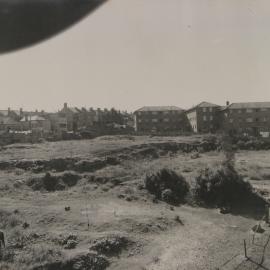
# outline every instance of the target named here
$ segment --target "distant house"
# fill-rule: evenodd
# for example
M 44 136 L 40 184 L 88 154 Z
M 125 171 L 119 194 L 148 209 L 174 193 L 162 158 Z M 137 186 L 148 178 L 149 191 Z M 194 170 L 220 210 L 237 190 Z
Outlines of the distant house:
M 31 130 L 35 132 L 48 133 L 52 132 L 51 131 L 51 124 L 50 120 L 42 116 L 38 115 L 25 115 L 20 121 L 22 129 L 23 130 Z
M 79 115 L 81 112 L 81 110 L 76 107 L 68 107 L 67 103 L 64 103 L 64 107 L 62 109 L 59 113 L 59 115 L 66 118 L 67 124 L 67 130 L 70 131 L 77 131 L 78 129 Z
M 52 133 L 60 136 L 61 137 L 63 132 L 67 132 L 68 131 L 68 127 L 67 118 L 58 113 L 51 113 L 47 115 L 51 123 L 51 127 Z
M 238 133 L 243 133 L 255 135 L 260 135 L 265 137 L 269 137 L 270 131 L 270 102 L 247 102 L 245 103 L 233 103 L 229 104 L 222 110 L 223 116 L 223 125 L 224 129 Z
M 3 131 L 18 130 L 22 129 L 21 128 L 20 122 L 17 121 L 12 118 L 13 117 L 8 116 L 4 116 L 0 115 L 0 130 Z
M 23 115 L 23 111 L 22 109 L 18 110 L 13 110 L 10 108 L 6 109 L 8 110 L 0 110 L 0 117 L 10 117 L 12 119 L 17 121 L 21 119 Z
M 204 133 L 215 132 L 220 127 L 219 125 L 220 121 L 219 118 L 219 114 L 221 107 L 221 106 L 212 103 L 206 102 L 202 102 L 197 105 L 186 111 L 186 115 L 189 122 L 191 128 L 193 132 L 198 133 Z
M 139 109 L 134 112 L 134 116 L 135 130 L 137 132 L 178 132 L 186 130 L 186 120 L 184 110 L 178 107 L 174 106 L 147 106 Z

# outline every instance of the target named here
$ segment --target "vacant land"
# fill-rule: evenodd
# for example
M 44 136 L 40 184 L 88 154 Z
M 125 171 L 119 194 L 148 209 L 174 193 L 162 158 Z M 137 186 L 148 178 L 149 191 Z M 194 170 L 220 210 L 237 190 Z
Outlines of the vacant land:
M 16 144 L 2 148 L 0 158 L 0 228 L 6 235 L 7 244 L 0 269 L 106 269 L 129 270 L 224 269 L 220 266 L 233 257 L 243 253 L 243 239 L 247 239 L 249 245 L 252 238 L 251 228 L 258 223 L 260 216 L 245 214 L 234 215 L 230 214 L 223 215 L 216 209 L 209 209 L 196 206 L 192 201 L 180 206 L 172 206 L 160 201 L 156 201 L 144 188 L 144 179 L 145 175 L 163 168 L 169 168 L 184 176 L 193 188 L 194 180 L 199 171 L 207 166 L 214 167 L 220 164 L 224 157 L 221 152 L 215 151 L 202 152 L 196 155 L 190 149 L 186 152 L 185 144 L 199 145 L 202 139 L 200 136 L 171 138 L 120 136 L 107 136 L 92 140 L 34 144 Z M 236 157 L 236 165 L 238 172 L 248 180 L 267 198 L 270 191 L 270 151 L 239 151 Z M 261 269 L 252 265 L 244 269 Z M 88 254 L 87 260 L 82 254 Z M 89 268 L 83 268 L 87 262 Z

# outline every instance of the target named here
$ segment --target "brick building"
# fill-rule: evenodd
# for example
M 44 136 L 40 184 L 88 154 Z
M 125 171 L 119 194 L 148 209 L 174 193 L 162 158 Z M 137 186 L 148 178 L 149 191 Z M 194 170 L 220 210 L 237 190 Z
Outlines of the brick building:
M 227 106 L 222 110 L 223 120 L 223 125 L 222 125 L 224 129 L 238 133 L 244 133 L 254 135 L 260 135 L 268 137 L 270 133 L 270 102 L 248 102 L 246 103 L 233 103 Z
M 135 131 L 138 132 L 179 132 L 187 130 L 187 124 L 186 117 L 184 113 L 184 110 L 178 107 L 174 106 L 149 106 L 143 107 L 134 112 L 134 117 Z
M 201 103 L 197 105 L 186 111 L 186 115 L 190 126 L 192 131 L 195 133 L 207 133 L 214 132 L 221 127 L 219 126 L 220 122 L 220 114 L 221 106 L 212 103 L 206 102 L 201 102 Z

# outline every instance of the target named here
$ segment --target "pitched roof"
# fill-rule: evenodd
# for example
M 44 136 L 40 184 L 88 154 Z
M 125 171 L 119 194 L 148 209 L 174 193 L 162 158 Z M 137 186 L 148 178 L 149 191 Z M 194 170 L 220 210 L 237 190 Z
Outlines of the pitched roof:
M 8 116 L 8 110 L 0 110 L 0 115 L 4 116 Z
M 19 122 L 16 121 L 10 117 L 9 117 L 3 116 L 5 117 L 0 117 L 0 124 L 9 125 L 15 125 L 19 123 Z
M 222 107 L 219 105 L 208 102 L 203 101 L 203 102 L 200 103 L 194 106 L 187 110 L 188 111 L 186 112 L 191 111 L 199 107 L 199 108 L 210 107 Z
M 68 109 L 74 113 L 76 113 L 81 112 L 79 111 L 81 110 L 76 107 L 68 107 Z
M 135 111 L 135 112 L 142 111 L 182 111 L 184 110 L 176 106 L 145 106 L 141 108 Z
M 232 109 L 239 109 L 256 108 L 270 108 L 270 102 L 245 102 L 241 103 L 233 103 L 228 106 L 227 107 L 227 108 Z
M 204 101 L 200 103 L 195 107 L 221 107 L 219 105 L 207 102 Z
M 21 122 L 32 121 L 43 121 L 47 120 L 45 118 L 38 115 L 32 115 L 30 116 L 25 116 L 20 120 Z

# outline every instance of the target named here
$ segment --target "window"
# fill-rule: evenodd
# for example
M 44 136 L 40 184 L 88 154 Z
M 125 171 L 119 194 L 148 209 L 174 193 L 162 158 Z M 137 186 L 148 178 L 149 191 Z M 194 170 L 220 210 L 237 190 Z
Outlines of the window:
M 154 111 L 153 110 L 152 115 L 157 115 L 157 113 L 158 112 Z
M 247 117 L 246 122 L 253 122 L 253 119 L 252 118 L 248 118 Z
M 170 112 L 167 111 L 164 111 L 163 114 L 166 115 Z
M 232 118 L 228 120 L 230 121 L 228 122 L 233 123 L 233 119 Z
M 154 119 L 156 118 L 152 119 L 153 124 L 154 123 L 158 122 L 158 119 Z
M 238 113 L 242 113 L 242 110 L 238 110 Z
M 143 121 L 140 119 L 137 121 L 140 123 Z
M 210 106 L 209 111 L 209 112 L 213 112 L 211 111 L 213 110 Z
M 246 109 L 247 114 L 248 113 L 252 113 L 254 111 L 251 109 Z
M 213 116 L 211 114 L 210 119 L 210 121 L 213 121 Z
M 267 122 L 267 117 L 263 117 L 263 122 Z
M 138 111 L 138 115 L 141 115 L 143 113 L 139 112 Z
M 207 121 L 207 116 L 203 116 L 203 121 Z
M 267 111 L 267 108 L 261 108 L 261 111 Z
M 203 112 L 207 112 L 207 108 L 203 108 Z
M 165 122 L 169 122 L 171 120 L 169 118 L 165 118 L 164 121 Z

